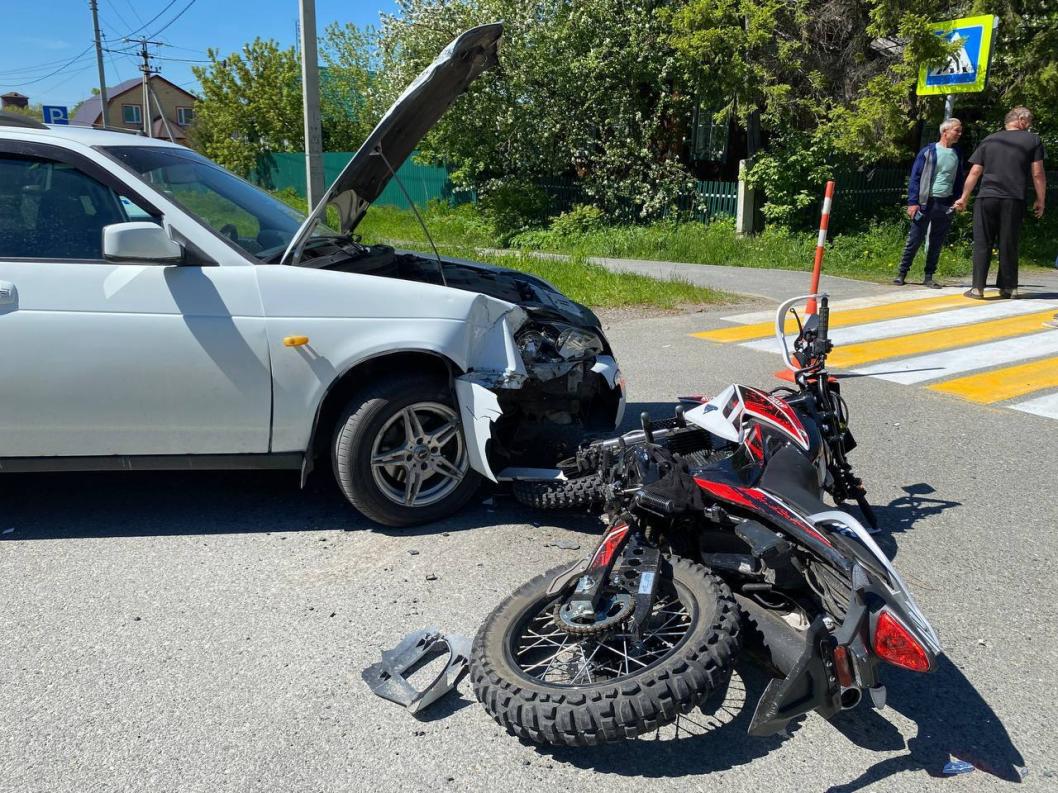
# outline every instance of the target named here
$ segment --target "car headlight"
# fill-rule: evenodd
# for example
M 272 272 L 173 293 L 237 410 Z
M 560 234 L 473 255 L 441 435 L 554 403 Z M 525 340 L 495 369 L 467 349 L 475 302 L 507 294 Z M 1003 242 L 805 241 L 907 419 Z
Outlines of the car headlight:
M 524 329 L 516 335 L 516 343 L 525 364 L 575 362 L 599 355 L 604 351 L 605 345 L 600 336 L 592 331 L 557 323 L 534 325 Z
M 569 327 L 561 331 L 557 339 L 555 346 L 558 353 L 564 360 L 577 360 L 601 354 L 604 348 L 602 341 L 596 334 L 581 329 Z
M 525 363 L 530 364 L 536 362 L 544 353 L 545 349 L 548 345 L 548 341 L 544 334 L 536 330 L 529 330 L 517 336 L 516 341 L 520 353 Z

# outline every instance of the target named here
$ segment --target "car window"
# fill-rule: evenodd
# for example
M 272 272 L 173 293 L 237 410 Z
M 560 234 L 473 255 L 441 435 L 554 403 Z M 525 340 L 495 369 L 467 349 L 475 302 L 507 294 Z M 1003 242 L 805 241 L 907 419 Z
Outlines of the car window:
M 0 256 L 14 258 L 102 260 L 102 230 L 105 225 L 133 220 L 153 219 L 149 214 L 126 197 L 120 197 L 111 189 L 71 165 L 45 159 L 18 155 L 0 154 Z M 124 202 L 130 204 L 135 211 L 130 211 Z
M 160 192 L 246 252 L 263 261 L 285 249 L 304 221 L 304 216 L 272 196 L 193 151 L 172 147 L 146 146 L 114 146 L 100 149 L 129 168 Z M 334 236 L 334 232 L 322 225 L 317 228 L 316 237 Z

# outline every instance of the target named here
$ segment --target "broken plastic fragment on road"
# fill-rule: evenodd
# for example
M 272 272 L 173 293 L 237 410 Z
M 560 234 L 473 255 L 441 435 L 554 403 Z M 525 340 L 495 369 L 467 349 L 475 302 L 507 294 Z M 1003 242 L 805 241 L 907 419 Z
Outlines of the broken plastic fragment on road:
M 957 775 L 969 773 L 976 769 L 971 763 L 957 759 L 953 759 L 946 763 L 943 769 L 944 775 Z
M 427 707 L 455 687 L 468 670 L 471 640 L 461 636 L 443 634 L 437 628 L 429 627 L 407 635 L 394 649 L 382 651 L 382 661 L 363 670 L 362 677 L 375 694 L 398 704 L 414 714 Z M 417 689 L 410 681 L 417 673 L 447 655 L 447 660 L 433 681 Z

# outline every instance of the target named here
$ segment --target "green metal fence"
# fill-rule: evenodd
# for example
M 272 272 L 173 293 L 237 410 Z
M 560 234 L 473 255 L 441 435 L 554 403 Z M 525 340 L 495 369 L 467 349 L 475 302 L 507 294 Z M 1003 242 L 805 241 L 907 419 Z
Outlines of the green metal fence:
M 735 217 L 737 210 L 737 204 L 738 182 L 722 181 L 698 181 L 696 187 L 696 194 L 704 205 L 704 210 L 702 220 L 711 220 L 723 216 Z
M 906 196 L 911 167 L 880 167 L 861 171 L 848 172 L 836 174 L 835 206 L 839 205 L 851 214 L 861 211 L 871 211 L 884 206 L 893 206 L 901 204 Z
M 415 205 L 420 206 L 433 199 L 447 200 L 455 204 L 477 199 L 472 191 L 459 190 L 452 184 L 447 168 L 415 163 L 410 157 L 396 172 Z M 290 188 L 302 196 L 306 195 L 305 159 L 303 152 L 289 153 L 274 153 L 266 155 L 259 160 L 252 180 L 269 190 L 281 190 Z M 324 178 L 326 186 L 330 185 L 352 158 L 354 152 L 325 152 L 323 156 Z M 411 208 L 396 180 L 391 180 L 375 203 L 379 205 L 390 205 L 405 209 Z
M 839 172 L 835 177 L 837 184 L 835 206 L 848 216 L 862 216 L 904 203 L 910 167 L 886 166 L 859 171 Z M 448 169 L 442 166 L 420 165 L 409 158 L 397 171 L 412 201 L 419 207 L 431 200 L 444 200 L 454 204 L 478 200 L 475 191 L 457 188 L 452 182 Z M 736 214 L 738 182 L 706 180 L 696 182 L 694 191 L 678 198 L 677 210 L 694 216 L 704 222 Z M 303 153 L 273 153 L 261 158 L 253 178 L 261 186 L 274 190 L 290 188 L 305 196 L 305 167 Z M 556 215 L 582 203 L 590 203 L 590 198 L 576 180 L 566 177 L 555 177 L 537 184 L 549 196 L 550 214 Z M 325 181 L 329 186 L 353 156 L 353 152 L 329 152 L 323 154 Z M 395 180 L 391 180 L 375 204 L 409 209 L 410 205 Z M 1050 175 L 1048 193 L 1058 188 L 1058 179 Z M 822 185 L 817 192 L 822 196 Z

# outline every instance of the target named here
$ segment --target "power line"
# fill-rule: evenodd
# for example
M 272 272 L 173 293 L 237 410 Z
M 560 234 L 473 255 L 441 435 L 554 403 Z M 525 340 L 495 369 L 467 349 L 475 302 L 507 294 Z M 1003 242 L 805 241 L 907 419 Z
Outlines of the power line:
M 129 8 L 135 16 L 138 22 L 139 20 L 142 24 L 143 20 L 135 6 L 130 0 L 125 0 L 125 3 Z
M 165 56 L 155 55 L 152 56 L 155 60 L 190 63 L 210 63 L 211 61 L 204 59 L 195 59 L 177 58 Z
M 124 38 L 130 37 L 146 28 L 153 23 L 163 15 L 175 4 L 177 0 L 170 0 L 156 15 L 136 29 L 124 34 Z
M 152 36 L 157 36 L 173 24 L 188 10 L 192 7 L 197 0 L 190 0 L 186 6 L 179 12 L 165 25 L 150 35 Z
M 57 88 L 67 83 L 74 77 L 82 74 L 92 68 L 93 68 L 94 64 L 90 63 L 89 64 L 66 74 L 64 78 L 42 90 L 41 93 L 47 94 L 52 92 Z
M 39 63 L 34 65 L 18 67 L 11 69 L 0 70 L 0 75 L 4 75 L 16 73 L 28 72 L 32 72 L 48 68 L 57 64 L 66 62 L 68 58 L 61 58 L 56 60 Z
M 132 25 L 125 19 L 112 1 L 113 0 L 107 0 L 107 4 L 113 12 L 118 18 L 122 25 L 127 28 Z M 104 23 L 116 33 L 118 30 L 108 23 Z
M 5 87 L 12 86 L 25 86 L 37 83 L 47 79 L 61 72 L 87 54 L 93 48 L 94 44 L 89 44 L 85 49 L 53 71 L 41 77 L 17 83 L 6 83 L 0 84 Z

